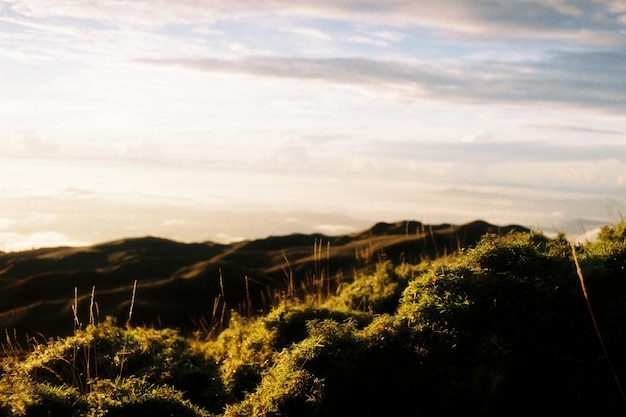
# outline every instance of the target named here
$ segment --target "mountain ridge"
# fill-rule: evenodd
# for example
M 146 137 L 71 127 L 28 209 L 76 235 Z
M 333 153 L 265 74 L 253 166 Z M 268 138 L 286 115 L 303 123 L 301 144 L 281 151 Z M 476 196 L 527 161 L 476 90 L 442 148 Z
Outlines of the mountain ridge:
M 80 247 L 43 248 L 20 252 L 0 253 L 0 328 L 14 334 L 43 334 L 48 337 L 69 335 L 74 329 L 76 318 L 86 322 L 94 313 L 90 306 L 92 302 L 96 305 L 101 321 L 107 316 L 113 316 L 125 323 L 129 313 L 134 282 L 138 281 L 133 316 L 134 323 L 178 328 L 190 330 L 193 323 L 210 319 L 216 308 L 252 312 L 267 309 L 273 298 L 292 290 L 297 295 L 306 286 L 322 280 L 331 289 L 351 280 L 357 274 L 370 271 L 380 259 L 413 263 L 451 254 L 457 250 L 473 246 L 486 233 L 506 234 L 512 231 L 529 231 L 524 227 L 516 225 L 498 226 L 478 220 L 460 225 L 426 225 L 417 221 L 380 222 L 367 229 L 346 235 L 330 236 L 319 233 L 309 234 L 294 234 L 222 244 L 212 242 L 184 243 L 154 236 L 127 238 Z M 96 300 L 90 300 L 93 291 Z

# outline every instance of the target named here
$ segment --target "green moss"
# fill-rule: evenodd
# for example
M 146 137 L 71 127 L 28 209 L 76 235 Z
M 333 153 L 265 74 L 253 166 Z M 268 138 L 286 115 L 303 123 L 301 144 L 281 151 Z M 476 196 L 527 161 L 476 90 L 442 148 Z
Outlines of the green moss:
M 37 384 L 35 388 L 35 395 L 36 401 L 26 408 L 26 414 L 30 417 L 62 417 L 81 416 L 88 408 L 88 404 L 87 400 L 77 389 L 70 387 L 62 387 L 46 384 Z
M 505 412 L 514 403 L 519 410 L 530 411 L 527 406 L 541 402 L 552 406 L 555 412 L 587 408 L 591 411 L 593 405 L 584 400 L 590 393 L 588 381 L 601 381 L 606 388 L 605 367 L 599 357 L 598 345 L 587 312 L 568 243 L 561 238 L 549 239 L 542 235 L 531 233 L 510 235 L 502 238 L 487 235 L 475 249 L 468 251 L 453 264 L 431 270 L 412 281 L 404 292 L 397 319 L 414 329 L 417 343 L 428 353 L 423 368 L 437 390 L 429 397 L 444 407 L 460 403 L 472 404 L 479 413 Z M 624 334 L 615 319 L 606 334 Z M 602 281 L 607 284 L 617 275 L 605 269 Z M 600 303 L 594 305 L 601 317 L 607 313 L 607 306 Z M 594 254 L 584 259 L 587 265 L 598 260 Z M 614 307 L 621 306 L 620 317 L 624 320 L 623 298 Z M 602 391 L 593 389 L 593 395 L 604 398 Z M 614 290 L 622 285 L 608 284 Z M 606 259 L 598 262 L 606 267 Z M 452 414 L 461 410 L 448 409 Z
M 474 249 L 463 251 L 453 258 L 416 265 L 380 263 L 374 273 L 361 275 L 324 303 L 283 301 L 264 316 L 244 318 L 232 312 L 229 326 L 212 340 L 187 339 L 175 331 L 116 326 L 112 319 L 78 332 L 72 336 L 40 344 L 24 357 L 5 357 L 0 376 L 0 416 L 206 416 L 210 413 L 227 416 L 338 416 L 361 415 L 427 416 L 444 415 L 529 415 L 548 416 L 570 414 L 619 415 L 624 406 L 594 331 L 573 260 L 571 245 L 562 235 L 552 239 L 538 233 L 519 233 L 501 237 L 486 235 Z M 626 244 L 623 223 L 605 228 L 597 241 L 575 247 L 592 306 L 617 375 L 626 380 L 626 327 L 622 326 L 626 318 Z
M 219 374 L 229 402 L 242 400 L 247 392 L 253 391 L 261 379 L 261 375 L 273 362 L 273 356 L 275 351 L 276 331 L 268 328 L 262 318 L 247 319 L 233 313 L 229 326 L 214 340 L 196 344 L 196 349 L 204 355 L 210 361 L 216 364 L 219 368 Z
M 62 414 L 69 410 L 82 410 L 93 409 L 93 400 L 119 391 L 95 392 L 108 384 L 121 390 L 129 380 L 139 379 L 156 387 L 170 386 L 186 398 L 209 410 L 220 411 L 224 404 L 224 393 L 217 366 L 205 360 L 203 356 L 192 350 L 188 339 L 182 337 L 173 330 L 159 330 L 143 328 L 121 328 L 116 326 L 113 320 L 109 319 L 102 323 L 77 332 L 72 336 L 39 344 L 22 360 L 6 360 L 4 365 L 5 371 L 0 382 L 0 403 L 5 405 L 12 415 L 36 415 L 42 410 L 58 410 Z
M 341 322 L 350 319 L 354 320 L 359 327 L 363 327 L 370 323 L 372 319 L 372 314 L 343 308 L 329 308 L 322 306 L 318 306 L 311 304 L 297 304 L 293 305 L 284 303 L 271 311 L 263 320 L 268 329 L 276 330 L 276 336 L 274 348 L 281 349 L 304 340 L 308 335 L 308 324 L 313 320 L 324 320 L 329 319 L 334 321 Z
M 150 384 L 143 379 L 129 378 L 117 381 L 105 380 L 94 381 L 87 399 L 90 406 L 89 415 L 95 417 L 132 416 L 136 417 L 145 416 L 157 416 L 168 417 L 174 415 L 184 417 L 202 417 L 210 415 L 184 398 L 184 394 L 170 386 Z
M 353 282 L 342 288 L 338 296 L 330 299 L 326 305 L 331 308 L 342 308 L 380 314 L 381 313 L 393 313 L 397 307 L 401 295 L 409 280 L 412 271 L 404 266 L 396 268 L 389 261 L 385 261 L 378 264 L 374 273 L 370 274 L 360 274 L 356 276 Z
M 614 225 L 605 225 L 601 228 L 597 238 L 597 242 L 602 243 L 607 243 L 609 242 L 617 244 L 626 245 L 626 218 L 623 218 L 620 222 Z

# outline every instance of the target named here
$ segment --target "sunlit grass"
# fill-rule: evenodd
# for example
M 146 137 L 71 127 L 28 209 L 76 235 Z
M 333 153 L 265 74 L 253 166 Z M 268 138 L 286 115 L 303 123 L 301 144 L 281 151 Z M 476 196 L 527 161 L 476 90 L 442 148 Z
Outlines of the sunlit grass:
M 297 290 L 291 285 L 295 274 L 286 254 L 283 259 L 287 289 L 274 295 L 266 313 L 253 315 L 245 302 L 238 311 L 227 306 L 223 287 L 212 308 L 208 326 L 186 336 L 173 329 L 158 329 L 117 324 L 110 317 L 100 322 L 90 316 L 86 326 L 78 326 L 72 336 L 17 346 L 8 334 L 0 379 L 0 416 L 138 416 L 319 416 L 380 415 L 408 416 L 461 415 L 530 415 L 549 416 L 582 412 L 588 415 L 619 415 L 626 407 L 608 370 L 606 352 L 611 352 L 616 380 L 626 378 L 626 331 L 623 325 L 626 315 L 626 239 L 626 222 L 604 228 L 596 242 L 575 245 L 576 262 L 571 244 L 562 235 L 552 239 L 535 232 L 485 236 L 475 248 L 464 249 L 456 254 L 416 263 L 393 263 L 380 257 L 369 272 L 357 273 L 351 282 L 334 282 L 326 271 L 330 246 L 316 240 L 313 251 L 314 267 Z M 585 276 L 586 290 L 606 346 L 605 353 L 600 349 L 577 276 L 578 271 Z M 140 290 L 131 299 L 141 300 Z

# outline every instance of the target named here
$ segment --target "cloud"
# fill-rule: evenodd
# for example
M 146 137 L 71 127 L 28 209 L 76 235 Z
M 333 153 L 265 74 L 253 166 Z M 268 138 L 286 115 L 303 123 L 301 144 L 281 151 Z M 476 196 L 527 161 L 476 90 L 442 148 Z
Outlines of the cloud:
M 406 38 L 406 35 L 403 33 L 395 31 L 380 31 L 375 33 L 375 34 L 378 38 L 383 39 L 390 42 L 400 42 Z
M 51 155 L 63 166 L 47 171 L 40 160 L 33 160 L 33 169 L 1 167 L 29 189 L 94 188 L 144 198 L 142 193 L 204 196 L 226 204 L 277 207 L 289 198 L 309 206 L 313 195 L 321 206 L 351 204 L 359 210 L 387 210 L 405 192 L 401 186 L 456 184 L 484 186 L 493 182 L 516 189 L 546 185 L 553 191 L 583 189 L 606 194 L 624 191 L 624 129 L 620 118 L 626 109 L 626 57 L 624 42 L 626 8 L 623 1 L 539 0 L 437 1 L 236 0 L 225 2 L 190 0 L 0 0 L 0 64 L 8 91 L 3 109 L 10 127 L 5 136 L 26 126 L 39 126 L 47 132 L 40 138 L 35 130 L 14 141 L 2 153 L 12 156 Z M 140 211 L 132 218 L 125 212 L 115 222 L 119 225 L 143 225 L 141 230 L 184 228 L 188 237 L 212 219 L 177 225 L 178 213 L 150 217 Z M 90 161 L 74 171 L 59 156 L 125 157 L 122 165 L 99 170 Z M 66 228 L 94 206 L 73 211 L 82 192 L 66 192 L 72 199 L 61 212 Z M 211 156 L 210 171 L 171 171 L 173 161 L 205 160 Z M 82 223 L 82 227 L 107 229 L 114 221 Z M 237 228 L 223 231 L 231 236 L 248 236 Z M 347 224 L 329 219 L 315 222 L 320 225 Z M 46 174 L 26 185 L 27 178 L 45 170 Z M 51 198 L 41 203 L 48 211 Z M 40 230 L 58 230 L 46 224 Z M 218 168 L 228 172 L 214 177 Z
M 163 0 L 95 0 L 83 1 L 47 0 L 6 0 L 5 3 L 12 12 L 32 18 L 71 18 L 91 22 L 96 21 L 119 27 L 138 26 L 161 27 L 173 24 L 196 24 L 221 21 L 231 21 L 262 16 L 275 16 L 344 21 L 359 21 L 366 24 L 402 27 L 427 27 L 447 36 L 465 36 L 501 39 L 505 37 L 561 38 L 586 43 L 599 43 L 619 45 L 624 40 L 618 31 L 623 28 L 624 13 L 622 0 L 600 1 L 576 0 L 496 0 L 468 2 L 464 0 L 448 0 L 443 7 L 439 0 L 378 2 L 359 0 L 350 0 L 339 2 L 331 0 L 308 0 L 296 2 L 285 0 L 267 0 L 216 2 L 204 2 L 196 0 L 181 0 L 174 2 Z
M 378 39 L 362 36 L 350 36 L 346 38 L 345 37 L 345 41 L 351 43 L 357 43 L 375 46 L 384 47 L 388 45 L 388 43 L 387 42 L 380 39 Z
M 22 131 L 21 137 L 14 141 L 15 147 L 20 154 L 32 157 L 46 156 L 57 153 L 59 149 L 58 146 L 45 143 L 39 136 L 38 132 L 36 130 L 28 129 Z
M 399 89 L 405 99 L 417 99 L 426 96 L 434 100 L 449 101 L 520 103 L 547 103 L 584 108 L 598 108 L 619 112 L 626 110 L 626 80 L 623 76 L 623 70 L 626 66 L 626 54 L 615 52 L 588 52 L 570 53 L 560 52 L 544 61 L 511 62 L 482 61 L 469 63 L 462 61 L 449 63 L 445 66 L 431 62 L 388 60 L 357 58 L 331 58 L 325 59 L 282 57 L 255 57 L 227 60 L 214 59 L 192 60 L 144 60 L 140 62 L 158 65 L 176 65 L 202 71 L 236 73 L 270 77 L 302 79 L 363 86 L 374 89 Z
M 623 144 L 599 143 L 573 144 L 537 141 L 520 141 L 508 142 L 489 139 L 489 132 L 480 132 L 470 137 L 480 140 L 467 141 L 462 138 L 459 142 L 387 142 L 379 144 L 372 143 L 371 153 L 393 159 L 413 159 L 421 161 L 441 161 L 452 162 L 469 161 L 478 163 L 497 162 L 509 163 L 522 162 L 552 163 L 559 162 L 591 162 L 596 163 L 612 159 L 626 165 L 626 155 Z
M 141 142 L 128 144 L 124 145 L 124 151 L 123 149 L 124 156 L 128 157 L 141 159 L 148 160 L 157 160 L 162 158 L 162 151 L 161 146 L 158 142 L 150 141 L 139 141 Z
M 195 224 L 186 219 L 176 218 L 171 218 L 169 219 L 163 220 L 162 225 L 168 227 L 182 227 L 194 225 Z
M 570 125 L 554 124 L 537 124 L 535 125 L 529 125 L 529 127 L 540 129 L 554 130 L 558 130 L 572 132 L 590 133 L 593 134 L 615 136 L 622 136 L 626 135 L 626 131 L 613 130 L 609 129 L 595 128 L 587 126 Z
M 315 28 L 307 27 L 292 27 L 288 28 L 280 28 L 279 31 L 281 32 L 293 34 L 300 35 L 320 40 L 328 41 L 332 40 L 332 36 L 325 32 L 321 30 Z
M 169 22 L 176 23 L 191 22 L 199 20 L 211 20 L 216 19 L 220 11 L 219 7 L 203 7 L 199 2 L 182 0 L 174 3 L 162 0 L 140 0 L 136 1 L 114 0 L 98 0 L 76 1 L 54 0 L 5 0 L 12 11 L 21 15 L 33 18 L 70 18 L 83 20 L 87 23 L 93 21 L 104 22 L 121 26 L 130 24 L 139 25 L 160 26 Z M 171 13 L 167 13 L 168 7 Z
M 11 227 L 16 223 L 15 220 L 11 219 L 4 218 L 0 218 L 0 231 L 7 230 Z
M 60 190 L 60 193 L 65 196 L 72 197 L 82 197 L 94 195 L 96 193 L 92 190 L 84 189 L 72 187 L 69 187 L 64 189 Z
M 491 132 L 483 130 L 482 130 L 478 132 L 477 133 L 465 136 L 461 138 L 461 142 L 468 143 L 485 142 L 489 142 L 493 140 L 493 136 Z
M 211 240 L 212 240 L 218 243 L 222 243 L 226 244 L 234 242 L 237 242 L 245 240 L 245 238 L 241 236 L 231 235 L 227 233 L 223 232 L 218 232 L 211 235 Z
M 355 227 L 350 225 L 336 224 L 321 224 L 316 226 L 315 224 L 314 229 L 326 235 L 335 236 L 347 234 L 355 232 Z
M 404 100 L 427 97 L 444 101 L 455 100 L 562 104 L 624 112 L 626 80 L 623 76 L 626 60 L 623 41 L 626 24 L 621 22 L 626 14 L 620 1 L 496 0 L 473 2 L 449 0 L 444 7 L 436 0 L 380 2 L 350 0 L 345 2 L 266 0 L 219 2 L 147 0 L 114 0 L 71 2 L 63 0 L 6 0 L 0 20 L 28 27 L 29 37 L 6 39 L 0 49 L 20 52 L 33 57 L 60 56 L 65 58 L 82 54 L 160 64 L 174 64 L 214 72 L 228 72 L 359 85 L 382 89 L 398 88 Z M 356 57 L 355 48 L 370 57 L 396 44 L 403 45 L 393 52 L 398 60 Z M 426 45 L 449 55 L 439 61 L 418 59 Z M 284 36 L 286 32 L 299 38 L 323 40 L 322 46 L 303 45 L 302 40 Z M 462 45 L 480 49 L 482 55 L 468 56 Z M 537 39 L 546 40 L 545 45 L 537 47 Z M 594 45 L 606 46 L 597 51 L 590 49 Z M 220 28 L 206 32 L 212 25 Z M 44 34 L 33 40 L 38 31 Z M 454 42 L 454 48 L 444 42 Z M 331 56 L 354 58 L 327 58 Z
M 13 232 L 0 232 L 0 251 L 10 252 L 15 251 L 21 251 L 45 247 L 74 246 L 86 246 L 85 242 L 75 240 L 62 233 L 51 231 L 46 231 L 24 234 Z
M 352 139 L 352 136 L 343 134 L 306 134 L 299 137 L 302 141 L 311 143 L 312 144 L 324 144 L 343 141 L 348 139 Z

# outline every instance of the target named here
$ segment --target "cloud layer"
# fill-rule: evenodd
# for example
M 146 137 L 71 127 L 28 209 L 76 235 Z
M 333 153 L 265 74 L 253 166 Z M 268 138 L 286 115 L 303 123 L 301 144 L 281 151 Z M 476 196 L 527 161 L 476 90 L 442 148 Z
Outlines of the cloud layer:
M 566 1 L 544 0 L 469 2 L 457 0 L 446 2 L 445 7 L 436 1 L 411 2 L 407 1 L 382 2 L 360 1 L 337 2 L 237 1 L 224 3 L 195 1 L 117 0 L 100 1 L 4 0 L 0 12 L 0 20 L 7 28 L 0 40 L 7 48 L 27 56 L 73 59 L 82 55 L 177 65 L 212 72 L 242 73 L 251 75 L 324 81 L 382 88 L 399 88 L 406 99 L 426 97 L 442 100 L 495 101 L 499 103 L 543 103 L 624 112 L 626 47 L 623 41 L 626 28 L 626 12 L 622 1 Z M 437 50 L 442 51 L 436 58 L 431 55 Z
M 528 225 L 574 224 L 578 218 L 594 223 L 608 216 L 606 206 L 624 208 L 626 191 L 626 76 L 626 7 L 621 0 L 578 0 L 402 1 L 332 1 L 240 0 L 224 2 L 192 0 L 0 0 L 0 174 L 12 182 L 1 187 L 0 228 L 4 236 L 86 242 L 100 236 L 73 229 L 66 213 L 73 213 L 82 228 L 108 221 L 120 236 L 150 230 L 141 220 L 149 210 L 152 227 L 182 239 L 196 239 L 200 224 L 211 220 L 180 209 L 257 212 L 332 211 L 371 221 L 432 217 L 434 221 L 469 221 L 478 216 L 492 222 L 524 222 Z M 313 222 L 322 230 L 345 230 L 351 223 L 334 217 Z M 236 227 L 211 227 L 203 236 L 249 236 Z M 88 215 L 73 210 L 90 199 L 107 208 Z M 64 221 L 41 222 L 47 208 Z M 144 198 L 155 205 L 154 211 L 136 202 Z M 310 220 L 288 223 L 305 228 L 314 224 Z M 26 201 L 37 202 L 29 215 Z M 125 227 L 142 223 L 140 231 Z
M 298 2 L 270 0 L 217 2 L 213 1 L 181 0 L 174 3 L 163 0 L 117 0 L 95 1 L 27 0 L 5 0 L 2 5 L 14 12 L 33 18 L 64 17 L 107 23 L 113 26 L 134 25 L 164 26 L 172 24 L 213 22 L 221 20 L 264 15 L 296 16 L 340 20 L 354 20 L 377 24 L 387 22 L 400 26 L 424 26 L 452 34 L 475 34 L 479 36 L 532 36 L 553 38 L 561 33 L 566 39 L 591 32 L 607 34 L 623 28 L 626 17 L 626 8 L 621 0 L 496 0 L 476 2 L 468 2 L 461 0 L 450 0 L 443 5 L 437 0 L 380 2 L 376 1 L 304 1 Z
M 490 61 L 450 64 L 444 67 L 435 63 L 419 62 L 409 63 L 356 58 L 310 59 L 283 57 L 269 57 L 222 60 L 209 59 L 199 60 L 146 60 L 147 63 L 177 65 L 210 72 L 238 73 L 273 77 L 312 80 L 368 86 L 373 88 L 401 89 L 403 98 L 410 100 L 426 97 L 446 102 L 459 101 L 479 102 L 494 101 L 501 104 L 536 103 L 602 109 L 618 112 L 626 111 L 625 93 L 626 81 L 623 71 L 626 66 L 626 55 L 622 52 L 582 52 L 578 53 L 559 53 L 541 62 L 534 61 L 507 63 Z

